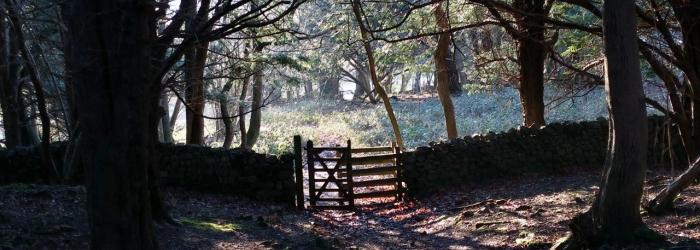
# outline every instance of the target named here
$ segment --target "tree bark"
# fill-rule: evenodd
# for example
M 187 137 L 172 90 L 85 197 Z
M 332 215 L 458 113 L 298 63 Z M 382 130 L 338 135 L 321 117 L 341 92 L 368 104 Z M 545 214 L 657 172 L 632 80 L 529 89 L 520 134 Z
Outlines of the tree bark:
M 209 46 L 209 41 L 195 43 L 189 48 L 185 54 L 185 76 L 187 83 L 185 94 L 187 103 L 190 108 L 186 110 L 186 143 L 191 144 L 204 145 L 204 119 L 203 115 L 205 106 L 204 87 L 204 72 Z M 186 21 L 186 32 L 193 36 L 202 23 L 208 20 L 210 0 L 202 0 L 197 15 Z
M 422 77 L 420 72 L 416 72 L 415 74 L 415 78 L 413 83 L 412 90 L 414 94 L 418 94 L 421 93 L 421 77 Z
M 308 99 L 312 99 L 314 98 L 313 85 L 311 81 L 306 81 L 304 85 L 305 93 L 305 98 Z
M 448 43 L 447 53 L 444 60 L 446 66 L 449 84 L 449 92 L 451 95 L 458 96 L 462 94 L 463 90 L 462 85 L 460 81 L 460 75 L 452 48 L 454 47 L 454 45 L 451 38 L 449 38 Z M 450 23 L 446 23 L 447 26 Z M 440 86 L 435 86 L 438 88 Z
M 256 62 L 254 67 L 253 82 L 252 95 L 250 119 L 246 136 L 246 148 L 252 149 L 255 144 L 256 143 L 260 133 L 262 111 L 264 87 L 263 80 L 264 62 L 259 61 Z M 267 44 L 256 42 L 255 53 L 261 53 Z
M 170 129 L 170 125 L 171 121 L 170 120 L 169 107 L 168 96 L 164 93 L 160 99 L 161 115 L 162 115 L 160 120 L 161 122 L 160 126 L 162 133 L 162 138 L 161 138 L 164 143 L 173 143 L 174 140 L 172 130 Z
M 375 90 L 382 100 L 388 116 L 390 120 L 395 137 L 396 142 L 399 147 L 404 148 L 403 140 L 401 134 L 399 126 L 389 99 L 385 91 L 379 82 L 377 74 L 373 51 L 370 42 L 368 32 L 363 21 L 360 8 L 361 2 L 358 0 L 352 0 L 352 8 L 357 22 L 360 28 L 360 31 L 364 48 L 368 58 L 370 75 L 371 75 L 372 84 L 374 85 Z
M 222 120 L 224 127 L 224 136 L 223 149 L 229 149 L 232 145 L 234 129 L 233 124 L 234 123 L 233 118 L 228 118 L 232 115 L 229 110 L 229 105 L 230 105 L 228 100 L 229 92 L 233 85 L 233 81 L 229 80 L 224 86 L 221 93 L 221 97 L 219 101 L 219 105 L 221 116 L 223 117 Z
M 467 75 L 465 71 L 464 60 L 464 56 L 463 51 L 458 50 L 457 44 L 453 44 L 453 52 L 455 63 L 455 64 L 458 74 L 460 86 L 464 86 L 464 85 L 468 84 L 468 79 Z
M 16 40 L 12 37 L 12 33 L 8 32 L 9 28 L 9 24 L 5 18 L 6 9 L 3 1 L 0 7 L 0 15 L 4 15 L 0 19 L 0 103 L 2 110 L 3 127 L 5 139 L 5 146 L 11 149 L 22 144 L 21 119 L 24 116 L 21 107 L 19 96 L 18 76 L 17 72 L 19 67 L 17 58 L 19 54 L 19 50 L 16 45 Z
M 203 145 L 204 127 L 204 119 L 202 115 L 204 111 L 205 104 L 204 95 L 204 72 L 206 57 L 208 50 L 208 42 L 196 44 L 196 47 L 189 49 L 185 56 L 185 72 L 188 84 L 186 88 L 186 98 L 188 105 L 191 109 L 186 109 L 186 118 L 187 122 L 186 131 L 187 144 Z
M 517 22 L 520 27 L 520 31 L 516 39 L 518 43 L 518 53 L 519 75 L 520 83 L 519 88 L 523 117 L 523 126 L 528 127 L 538 127 L 545 125 L 544 110 L 543 88 L 544 78 L 544 65 L 546 57 L 545 25 L 544 18 L 548 12 L 545 8 L 545 0 L 515 0 L 514 7 L 525 12 L 531 14 L 518 17 Z
M 63 18 L 69 34 L 67 39 L 71 61 L 69 70 L 73 75 L 82 134 L 80 150 L 80 158 L 86 169 L 87 203 L 90 232 L 90 247 L 94 249 L 158 249 L 153 229 L 149 172 L 149 156 L 155 143 L 153 129 L 158 125 L 153 112 L 157 109 L 158 97 L 154 98 L 153 90 L 151 46 L 155 33 L 154 10 L 152 6 L 137 2 L 126 2 L 114 0 L 77 0 L 65 2 Z
M 351 63 L 351 65 L 355 71 L 355 76 L 352 78 L 356 85 L 354 93 L 354 99 L 364 100 L 369 99 L 370 103 L 374 104 L 378 102 L 375 96 L 372 86 L 373 85 L 371 77 L 370 72 L 368 72 L 368 66 L 365 66 L 364 63 L 359 62 Z
M 401 84 L 399 89 L 399 93 L 404 93 L 406 90 L 410 76 L 409 77 L 408 73 L 405 72 L 401 74 Z
M 451 97 L 452 76 L 457 74 L 450 74 L 449 56 L 449 52 L 451 41 L 451 33 L 441 33 L 438 38 L 438 42 L 434 57 L 435 63 L 435 69 L 437 81 L 437 92 L 443 108 L 445 119 L 445 123 L 448 139 L 451 140 L 458 137 L 458 133 L 456 125 L 454 109 L 453 103 Z M 438 4 L 433 11 L 437 23 L 441 30 L 445 31 L 449 30 L 449 25 L 446 14 L 442 8 L 442 4 Z
M 650 244 L 660 241 L 659 236 L 649 229 L 642 220 L 639 209 L 641 201 L 645 176 L 648 136 L 646 110 L 641 76 L 637 43 L 635 3 L 631 1 L 604 1 L 604 44 L 606 60 L 605 65 L 606 73 L 605 82 L 608 106 L 610 113 L 610 125 L 611 136 L 609 140 L 608 153 L 602 178 L 601 188 L 588 212 L 576 216 L 570 225 L 572 232 L 571 238 L 554 248 L 563 249 L 597 248 L 603 245 L 618 247 L 632 246 L 642 243 Z
M 173 113 L 171 115 L 169 119 L 169 129 L 171 132 L 174 131 L 177 120 L 178 120 L 179 114 L 182 108 L 182 101 L 178 98 L 173 109 Z
M 246 142 L 247 134 L 245 122 L 246 118 L 246 113 L 245 107 L 246 109 L 245 100 L 247 95 L 249 82 L 250 81 L 249 77 L 245 77 L 242 84 L 241 91 L 238 101 L 239 102 L 238 107 L 238 114 L 239 128 L 241 141 L 240 148 L 247 148 L 247 140 Z

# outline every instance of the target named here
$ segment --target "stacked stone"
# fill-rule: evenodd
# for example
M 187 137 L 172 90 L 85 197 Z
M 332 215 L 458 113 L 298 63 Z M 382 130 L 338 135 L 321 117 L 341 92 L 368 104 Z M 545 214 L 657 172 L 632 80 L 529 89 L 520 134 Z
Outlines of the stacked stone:
M 599 169 L 605 160 L 608 134 L 608 123 L 604 118 L 596 121 L 553 123 L 539 128 L 518 127 L 502 133 L 492 133 L 469 136 L 451 141 L 433 142 L 427 147 L 420 147 L 412 152 L 407 152 L 403 155 L 404 173 L 410 193 L 415 194 L 426 193 L 432 191 L 500 177 L 516 176 L 525 173 L 558 173 L 585 168 Z M 650 137 L 649 157 L 650 167 L 662 162 L 658 142 L 653 139 L 662 133 L 663 117 L 650 117 L 649 128 Z M 677 137 L 673 140 L 675 148 L 679 145 Z M 675 152 L 682 152 L 681 148 Z
M 18 147 L 12 150 L 0 149 L 0 185 L 18 182 L 30 183 L 33 182 L 41 182 L 41 155 L 39 151 L 39 147 Z M 62 166 L 62 161 L 56 159 L 63 159 L 63 152 L 65 152 L 65 143 L 53 143 L 50 148 L 56 167 L 60 170 Z
M 249 150 L 241 149 L 234 149 L 228 150 L 188 145 L 162 145 L 161 150 L 161 171 L 164 182 L 168 185 L 184 187 L 190 189 L 211 192 L 242 195 L 258 200 L 285 202 L 291 202 L 294 194 L 293 169 L 293 156 L 286 154 L 280 157 L 272 155 L 259 154 Z

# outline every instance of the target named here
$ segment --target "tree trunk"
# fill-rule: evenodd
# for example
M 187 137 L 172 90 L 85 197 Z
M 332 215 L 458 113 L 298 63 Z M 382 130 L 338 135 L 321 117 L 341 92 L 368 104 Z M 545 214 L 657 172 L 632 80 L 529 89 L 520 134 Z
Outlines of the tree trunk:
M 245 122 L 246 118 L 246 113 L 245 107 L 246 109 L 245 100 L 247 95 L 249 82 L 250 81 L 249 77 L 245 77 L 242 84 L 241 91 L 238 101 L 239 102 L 238 107 L 238 114 L 239 128 L 241 141 L 240 148 L 247 148 L 247 140 L 246 142 L 247 134 Z
M 637 43 L 635 3 L 631 1 L 604 1 L 604 34 L 606 79 L 605 83 L 610 114 L 611 135 L 602 178 L 601 188 L 588 212 L 576 216 L 571 224 L 572 235 L 569 239 L 554 247 L 561 249 L 597 248 L 604 244 L 619 248 L 644 243 L 651 244 L 659 241 L 659 237 L 645 225 L 641 218 L 639 209 L 641 201 L 645 176 L 648 131 L 645 102 L 641 77 Z
M 185 58 L 185 73 L 188 85 L 187 85 L 185 94 L 188 105 L 191 108 L 186 109 L 186 118 L 187 122 L 186 129 L 186 144 L 203 145 L 204 129 L 204 121 L 203 114 L 205 105 L 204 94 L 204 73 L 206 58 L 208 50 L 208 42 L 197 44 L 186 53 Z
M 170 129 L 170 125 L 171 121 L 170 120 L 169 107 L 168 96 L 164 93 L 160 99 L 160 103 L 161 119 L 160 118 L 161 123 L 160 127 L 162 132 L 162 138 L 161 138 L 164 143 L 173 143 L 174 139 L 173 140 L 172 130 Z
M 460 86 L 464 86 L 464 85 L 468 84 L 468 82 L 467 75 L 465 71 L 464 60 L 464 54 L 458 48 L 456 44 L 453 44 L 453 52 L 455 63 L 459 78 L 459 82 Z
M 377 74 L 373 51 L 371 46 L 367 29 L 364 26 L 364 22 L 361 16 L 360 6 L 361 2 L 358 0 L 352 0 L 352 8 L 357 22 L 360 28 L 360 31 L 364 48 L 368 58 L 369 63 L 369 67 L 372 83 L 378 95 L 381 97 L 388 116 L 390 120 L 395 137 L 396 142 L 399 147 L 404 148 L 403 140 L 401 134 L 399 126 L 389 99 L 386 93 L 380 84 Z
M 425 92 L 432 92 L 434 89 L 433 85 L 434 86 L 436 86 L 437 82 L 436 83 L 437 79 L 435 77 L 435 73 L 434 71 L 432 72 L 427 73 L 426 78 L 425 84 L 422 86 L 422 90 Z
M 179 114 L 182 108 L 182 102 L 178 97 L 175 104 L 175 105 L 173 109 L 173 112 L 170 117 L 169 122 L 169 129 L 171 132 L 174 131 L 177 120 L 178 120 Z
M 263 105 L 263 101 L 262 97 L 264 92 L 263 79 L 264 62 L 259 61 L 255 63 L 253 78 L 252 98 L 251 107 L 251 111 L 250 122 L 246 136 L 246 148 L 252 149 L 256 142 L 259 136 L 260 132 L 261 121 L 262 111 L 261 106 Z M 264 47 L 264 45 L 258 44 L 255 49 L 255 53 L 260 53 Z
M 67 39 L 71 61 L 69 70 L 73 75 L 79 119 L 82 133 L 80 151 L 80 158 L 86 169 L 87 207 L 90 230 L 90 247 L 94 249 L 158 249 L 152 223 L 151 193 L 149 189 L 149 156 L 155 143 L 153 130 L 157 125 L 154 112 L 157 108 L 158 98 L 152 99 L 153 80 L 151 76 L 151 49 L 155 28 L 153 5 L 144 5 L 139 2 L 127 2 L 112 0 L 77 0 L 66 2 L 63 16 L 69 34 Z
M 26 90 L 28 94 L 24 96 L 20 95 L 20 101 L 24 116 L 21 119 L 21 125 L 23 144 L 29 146 L 38 145 L 41 141 L 38 134 L 37 130 L 36 121 L 37 110 L 36 105 L 36 100 L 33 99 L 35 91 L 32 87 L 25 85 L 24 86 L 20 85 L 20 87 Z M 22 70 L 24 71 L 20 71 L 21 75 L 21 79 L 25 79 L 29 77 L 25 75 L 26 71 Z
M 453 103 L 451 97 L 452 76 L 459 75 L 455 74 L 450 74 L 449 56 L 449 52 L 451 40 L 451 33 L 441 33 L 438 38 L 438 42 L 434 57 L 437 82 L 437 92 L 442 105 L 445 117 L 445 123 L 448 140 L 454 139 L 458 137 L 458 133 L 456 125 L 454 109 Z M 437 23 L 441 30 L 445 31 L 449 30 L 449 25 L 447 17 L 442 7 L 442 4 L 438 4 L 433 11 Z
M 16 45 L 16 41 L 13 37 L 12 33 L 8 32 L 9 28 L 9 24 L 5 18 L 6 14 L 4 3 L 0 7 L 0 15 L 4 15 L 0 19 L 0 103 L 2 110 L 3 127 L 5 139 L 5 146 L 11 149 L 22 144 L 21 119 L 24 116 L 21 107 L 19 96 L 18 76 L 17 72 L 19 67 L 17 58 L 19 54 L 19 50 Z
M 229 110 L 229 104 L 228 100 L 229 92 L 233 85 L 233 81 L 229 80 L 224 86 L 221 93 L 221 97 L 219 101 L 219 105 L 221 116 L 223 117 L 222 120 L 224 127 L 224 136 L 223 149 L 229 149 L 232 145 L 234 129 L 233 125 L 234 121 L 232 120 L 235 118 L 230 118 L 231 114 Z
M 455 56 L 453 53 L 451 48 L 454 47 L 451 37 L 448 41 L 449 45 L 448 45 L 446 57 L 444 61 L 446 65 L 447 72 L 449 84 L 449 93 L 452 95 L 457 96 L 461 95 L 463 90 L 461 85 L 459 71 L 457 67 L 457 64 L 455 60 Z M 436 85 L 437 89 L 440 87 Z M 445 24 L 448 25 L 448 23 Z M 437 75 L 437 70 L 436 73 Z
M 410 76 L 409 77 L 408 73 L 405 72 L 401 74 L 401 83 L 399 91 L 399 93 L 404 93 L 406 90 Z
M 389 74 L 385 82 L 385 84 L 384 89 L 387 90 L 388 95 L 393 93 L 393 74 L 389 73 Z
M 415 78 L 413 83 L 412 90 L 414 94 L 418 94 L 421 93 L 421 72 L 416 72 L 415 74 Z
M 312 82 L 310 81 L 306 81 L 304 85 L 305 93 L 305 98 L 307 99 L 311 99 L 314 97 L 313 86 Z
M 533 15 L 525 15 L 518 18 L 517 22 L 521 28 L 520 34 L 516 38 L 518 42 L 518 53 L 519 75 L 520 84 L 519 89 L 523 115 L 523 126 L 528 127 L 539 127 L 545 124 L 544 113 L 543 85 L 544 79 L 544 65 L 546 57 L 544 17 L 547 13 L 544 0 L 516 0 L 513 7 Z
M 374 104 L 378 102 L 373 92 L 372 85 L 372 81 L 370 73 L 364 65 L 360 63 L 352 64 L 356 72 L 355 81 L 356 86 L 354 94 L 354 98 L 360 100 L 369 99 L 370 103 Z

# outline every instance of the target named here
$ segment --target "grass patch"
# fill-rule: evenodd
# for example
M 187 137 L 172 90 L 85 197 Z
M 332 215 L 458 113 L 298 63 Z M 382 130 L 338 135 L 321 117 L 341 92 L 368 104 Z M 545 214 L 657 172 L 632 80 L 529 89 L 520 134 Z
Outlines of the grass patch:
M 373 105 L 339 100 L 310 100 L 304 99 L 265 107 L 262 112 L 262 123 L 260 136 L 253 150 L 258 152 L 276 154 L 292 151 L 292 136 L 298 134 L 306 140 L 311 139 L 317 145 L 345 144 L 348 139 L 352 140 L 353 147 L 387 145 L 393 140 L 393 131 L 382 104 Z M 453 98 L 459 136 L 505 131 L 521 125 L 522 119 L 519 95 L 516 89 L 508 87 L 479 87 L 471 86 L 460 96 Z M 434 97 L 419 101 L 392 101 L 405 143 L 409 149 L 426 145 L 430 142 L 446 139 L 443 109 L 438 99 Z M 598 88 L 583 96 L 571 98 L 569 91 L 548 86 L 545 88 L 546 118 L 547 123 L 556 122 L 594 120 L 600 117 L 608 117 L 603 88 Z M 184 120 L 176 127 L 174 135 L 177 141 L 184 142 Z M 213 120 L 206 120 L 206 134 L 212 134 L 216 127 Z M 222 145 L 222 139 L 208 143 L 215 148 Z M 233 146 L 238 145 L 240 140 L 236 131 Z M 660 99 L 655 96 L 649 95 L 652 99 Z
M 234 232 L 242 229 L 241 225 L 233 223 L 220 223 L 215 221 L 195 219 L 187 218 L 179 220 L 182 224 L 196 229 L 201 230 L 216 232 Z

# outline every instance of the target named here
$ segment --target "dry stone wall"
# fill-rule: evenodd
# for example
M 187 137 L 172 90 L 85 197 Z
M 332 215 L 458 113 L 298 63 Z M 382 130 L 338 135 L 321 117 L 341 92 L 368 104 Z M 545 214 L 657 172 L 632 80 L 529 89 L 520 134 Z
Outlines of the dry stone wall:
M 228 150 L 188 145 L 169 145 L 165 144 L 160 146 L 160 169 L 162 176 L 161 181 L 167 185 L 202 191 L 246 196 L 258 200 L 285 202 L 292 203 L 294 194 L 293 169 L 293 156 L 289 154 L 278 156 L 255 153 L 251 150 L 237 149 Z M 40 155 L 37 147 L 31 147 L 12 150 L 0 150 L 0 185 L 15 182 L 41 182 L 40 173 Z M 62 155 L 65 150 L 65 143 L 56 143 L 51 146 L 54 159 L 63 159 Z M 57 168 L 62 169 L 62 161 L 56 160 Z
M 560 173 L 585 168 L 600 169 L 605 159 L 608 133 L 608 123 L 604 118 L 596 121 L 553 123 L 538 129 L 520 128 L 501 133 L 491 133 L 464 137 L 447 142 L 432 143 L 428 146 L 404 153 L 403 157 L 404 167 L 404 174 L 410 194 L 418 195 L 441 189 L 464 185 L 469 182 L 477 182 L 495 178 L 517 176 L 526 173 Z M 666 129 L 663 117 L 649 117 L 649 166 L 656 167 L 665 160 L 661 155 L 664 145 L 660 143 Z M 677 136 L 672 136 L 672 144 L 676 152 L 683 152 Z M 683 159 L 684 155 L 677 155 L 676 163 Z

